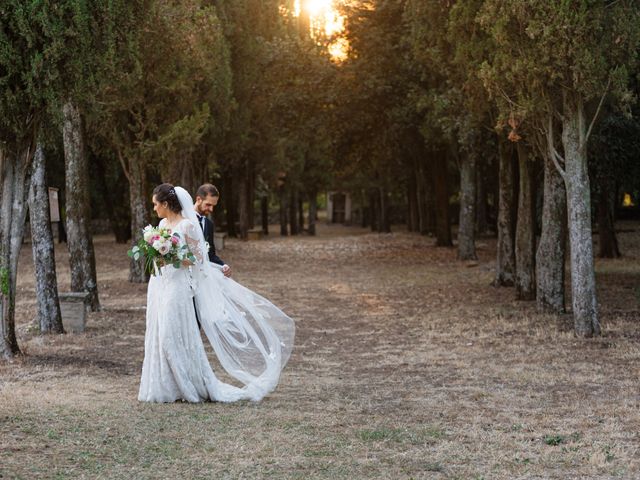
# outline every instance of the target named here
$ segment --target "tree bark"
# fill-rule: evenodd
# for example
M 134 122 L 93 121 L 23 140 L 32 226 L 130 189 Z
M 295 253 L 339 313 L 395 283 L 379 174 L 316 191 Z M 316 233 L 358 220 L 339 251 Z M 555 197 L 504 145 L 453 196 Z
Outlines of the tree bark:
M 289 201 L 289 217 L 290 235 L 298 235 L 300 232 L 298 221 L 298 214 L 297 210 L 298 206 L 298 196 L 299 194 L 297 188 L 292 188 Z
M 129 169 L 128 173 L 130 200 L 131 222 L 131 236 L 134 243 L 137 243 L 142 237 L 142 230 L 148 223 L 149 214 L 148 216 L 146 193 L 146 171 L 143 162 L 135 157 L 129 163 Z M 135 283 L 144 283 L 148 280 L 148 276 L 144 269 L 142 261 L 136 261 L 131 258 L 130 262 L 129 281 Z
M 261 218 L 262 230 L 265 235 L 269 234 L 269 195 L 265 195 L 261 197 L 260 205 L 261 203 Z
M 2 164 L 3 168 L 1 176 L 3 180 L 2 195 L 0 206 L 0 358 L 9 359 L 20 352 L 15 333 L 15 302 L 18 260 L 22 244 L 27 210 L 27 203 L 30 184 L 30 177 L 35 135 L 19 145 L 13 150 L 1 150 L 3 158 Z
M 417 181 L 418 171 L 416 166 L 417 162 L 417 158 L 414 163 L 414 166 L 408 179 L 407 188 L 407 230 L 410 232 L 414 232 L 419 231 L 420 222 L 419 221 L 419 199 Z
M 420 217 L 420 231 L 422 235 L 432 234 L 436 232 L 436 205 L 435 192 L 432 181 L 433 175 L 429 169 L 429 165 L 427 162 L 423 162 L 418 183 L 422 199 L 421 199 L 423 211 Z
M 106 181 L 110 177 L 104 157 L 98 156 L 93 158 L 93 165 L 96 175 L 105 180 L 98 183 L 98 188 L 105 203 L 111 207 L 107 209 L 107 214 L 116 243 L 125 244 L 131 240 L 131 225 L 130 210 L 127 200 L 128 196 L 127 185 L 127 181 L 120 169 L 116 161 L 111 168 L 118 168 L 119 174 L 114 181 Z
M 435 196 L 435 207 L 436 213 L 435 217 L 436 231 L 436 246 L 442 246 L 449 247 L 453 245 L 451 232 L 449 204 L 448 167 L 447 156 L 445 152 L 441 151 L 436 153 L 433 159 L 433 184 Z
M 248 239 L 249 221 L 249 184 L 246 167 L 241 167 L 236 176 L 238 180 L 238 206 L 239 228 L 239 237 L 244 240 Z
M 617 258 L 621 256 L 615 230 L 614 216 L 615 194 L 615 187 L 612 183 L 611 179 L 605 174 L 598 179 L 599 194 L 598 197 L 598 221 L 599 251 L 598 256 L 601 258 Z
M 559 314 L 565 312 L 565 292 L 564 285 L 565 267 L 566 223 L 566 194 L 563 180 L 548 154 L 544 160 L 544 185 L 542 223 L 542 230 L 536 256 L 537 307 L 539 311 Z
M 287 213 L 288 209 L 287 200 L 287 193 L 285 188 L 282 185 L 279 189 L 279 206 L 280 228 L 280 232 L 281 236 L 288 236 L 288 217 Z
M 250 159 L 247 166 L 247 224 L 249 229 L 253 229 L 255 226 L 255 191 L 256 189 L 255 184 L 256 180 L 255 167 L 255 162 Z
M 304 233 L 304 205 L 303 200 L 301 194 L 298 199 L 298 222 L 300 233 Z
M 224 183 L 227 190 L 224 200 L 225 207 L 226 212 L 227 232 L 230 237 L 236 237 L 237 233 L 235 223 L 236 225 L 236 181 L 232 172 L 227 170 L 224 179 Z
M 563 96 L 563 129 L 562 140 L 565 156 L 565 183 L 567 195 L 572 287 L 572 301 L 575 331 L 578 336 L 587 337 L 600 334 L 600 327 L 598 315 L 592 239 L 590 189 L 587 162 L 585 118 L 583 100 L 579 95 L 565 92 Z
M 389 212 L 389 201 L 387 189 L 384 187 L 382 187 L 378 189 L 379 191 L 379 209 L 380 225 L 379 232 L 384 233 L 391 233 L 391 228 Z
M 29 198 L 29 210 L 34 268 L 36 280 L 36 292 L 38 308 L 38 321 L 41 333 L 64 333 L 62 322 L 59 302 L 55 261 L 53 236 L 51 228 L 48 188 L 46 182 L 45 159 L 42 145 L 38 145 L 34 156 Z
M 379 213 L 379 203 L 380 199 L 376 188 L 372 188 L 369 193 L 369 200 L 370 218 L 371 222 L 370 226 L 372 231 L 381 231 L 379 226 L 380 222 Z
M 90 230 L 91 215 L 88 167 L 84 139 L 84 132 L 81 115 L 77 106 L 71 102 L 67 102 L 63 108 L 64 121 L 63 126 L 63 133 L 65 164 L 65 177 L 66 183 L 65 194 L 67 242 L 70 257 L 71 287 L 73 291 L 89 291 L 89 300 L 92 312 L 100 309 L 96 276 L 95 258 L 92 238 Z
M 317 192 L 314 188 L 309 194 L 309 208 L 308 225 L 308 229 L 309 235 L 316 236 L 316 228 L 317 206 Z
M 481 163 L 477 165 L 476 184 L 476 234 L 483 234 L 488 231 L 487 212 L 487 191 L 484 170 Z
M 499 182 L 497 228 L 498 239 L 497 244 L 497 251 L 496 274 L 493 284 L 497 287 L 505 286 L 509 287 L 515 285 L 515 270 L 514 227 L 515 208 L 514 193 L 513 145 L 505 139 L 499 139 Z
M 515 283 L 517 300 L 534 300 L 536 291 L 535 270 L 535 221 L 534 162 L 529 158 L 527 150 L 521 141 L 517 145 L 519 169 L 519 192 L 515 247 L 516 269 Z
M 460 179 L 460 206 L 459 219 L 458 242 L 458 258 L 461 260 L 477 260 L 475 245 L 476 195 L 476 161 L 475 154 L 471 153 L 463 155 L 461 164 Z

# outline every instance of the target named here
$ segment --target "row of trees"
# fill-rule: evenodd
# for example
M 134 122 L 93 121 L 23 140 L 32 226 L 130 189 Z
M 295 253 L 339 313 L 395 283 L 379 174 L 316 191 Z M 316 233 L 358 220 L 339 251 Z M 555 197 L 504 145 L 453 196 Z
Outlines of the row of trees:
M 16 273 L 27 213 L 29 211 L 35 260 L 38 264 L 39 321 L 42 332 L 61 331 L 51 230 L 48 218 L 47 179 L 64 177 L 63 199 L 66 234 L 71 261 L 72 291 L 90 291 L 92 309 L 100 309 L 90 226 L 92 212 L 99 211 L 109 218 L 119 241 L 135 240 L 149 220 L 149 194 L 155 183 L 168 180 L 194 191 L 199 184 L 215 176 L 222 189 L 229 232 L 244 237 L 253 225 L 253 201 L 271 192 L 280 196 L 285 230 L 295 233 L 300 229 L 300 202 L 308 190 L 313 209 L 317 192 L 328 178 L 326 124 L 323 120 L 324 100 L 319 87 L 335 67 L 308 34 L 309 24 L 293 16 L 293 3 L 274 0 L 204 0 L 170 1 L 66 0 L 58 2 L 27 2 L 11 0 L 0 9 L 0 159 L 2 221 L 0 227 L 0 307 L 0 357 L 10 357 L 19 351 L 14 328 Z M 139 263 L 131 262 L 130 281 L 143 282 L 147 278 Z
M 349 95 L 341 122 L 351 127 L 338 138 L 340 158 L 348 158 L 370 188 L 377 191 L 382 229 L 386 230 L 384 207 L 392 190 L 403 188 L 408 199 L 410 229 L 435 233 L 438 245 L 452 245 L 448 205 L 453 193 L 459 200 L 458 255 L 463 260 L 476 259 L 475 236 L 486 219 L 487 193 L 492 191 L 497 213 L 498 252 L 495 285 L 515 286 L 517 299 L 536 300 L 541 310 L 562 313 L 565 308 L 564 274 L 566 235 L 569 241 L 573 316 L 577 335 L 588 336 L 599 334 L 592 243 L 591 191 L 597 190 L 602 254 L 609 255 L 616 239 L 611 219 L 617 183 L 638 191 L 638 183 L 628 175 L 638 168 L 638 143 L 631 133 L 640 124 L 629 117 L 638 93 L 636 73 L 640 34 L 640 5 L 630 1 L 585 1 L 573 2 L 474 0 L 468 1 L 366 0 L 345 8 L 350 54 L 341 72 Z M 536 213 L 536 199 L 542 198 L 541 212 Z
M 518 299 L 536 299 L 541 310 L 564 311 L 564 238 L 568 234 L 571 256 L 572 299 L 576 333 L 587 336 L 599 333 L 591 237 L 591 190 L 597 191 L 600 233 L 615 247 L 611 216 L 612 201 L 620 187 L 638 188 L 628 170 L 637 163 L 637 121 L 630 117 L 638 87 L 634 77 L 640 34 L 640 8 L 632 0 L 566 2 L 477 0 L 464 1 L 364 0 L 341 5 L 349 56 L 342 62 L 331 61 L 327 48 L 335 39 L 311 27 L 305 10 L 296 18 L 293 0 L 188 0 L 184 1 L 66 0 L 45 3 L 10 0 L 0 10 L 0 151 L 1 206 L 0 239 L 0 356 L 10 356 L 18 351 L 14 329 L 16 270 L 27 210 L 30 216 L 35 261 L 44 261 L 38 283 L 40 325 L 43 331 L 60 331 L 45 182 L 48 177 L 65 175 L 64 202 L 68 246 L 71 254 L 72 289 L 90 291 L 93 309 L 99 308 L 90 224 L 92 210 L 108 217 L 119 241 L 135 240 L 149 219 L 149 193 L 155 183 L 168 180 L 192 191 L 203 181 L 214 179 L 223 192 L 220 213 L 229 233 L 245 239 L 260 206 L 263 228 L 267 230 L 270 201 L 278 203 L 281 234 L 299 234 L 304 223 L 302 204 L 308 203 L 308 232 L 314 234 L 317 193 L 330 186 L 351 191 L 368 214 L 362 217 L 377 231 L 390 231 L 392 204 L 405 204 L 409 230 L 434 234 L 439 246 L 453 245 L 451 198 L 459 203 L 457 247 L 461 260 L 475 259 L 475 236 L 487 228 L 488 208 L 493 204 L 498 241 L 496 285 L 515 285 Z M 146 281 L 141 265 L 131 262 L 130 281 Z M 542 199 L 541 213 L 535 213 L 538 198 Z

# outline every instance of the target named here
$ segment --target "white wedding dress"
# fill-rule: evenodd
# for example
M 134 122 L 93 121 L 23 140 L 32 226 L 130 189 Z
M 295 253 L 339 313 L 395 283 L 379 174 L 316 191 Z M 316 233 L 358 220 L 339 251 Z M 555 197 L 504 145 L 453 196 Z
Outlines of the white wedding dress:
M 177 268 L 170 266 L 162 267 L 158 275 L 152 276 L 148 286 L 146 320 L 145 351 L 138 400 L 148 402 L 172 402 L 178 400 L 190 402 L 214 401 L 231 402 L 244 399 L 258 401 L 275 389 L 292 350 L 295 328 L 293 321 L 269 301 L 222 274 L 218 266 L 209 262 L 206 254 L 207 248 L 202 232 L 197 222 L 189 194 L 183 188 L 175 187 L 183 209 L 183 218 L 175 229 L 197 258 L 196 266 Z M 200 323 L 222 367 L 238 385 L 224 382 L 216 377 L 208 360 L 196 318 L 196 308 Z

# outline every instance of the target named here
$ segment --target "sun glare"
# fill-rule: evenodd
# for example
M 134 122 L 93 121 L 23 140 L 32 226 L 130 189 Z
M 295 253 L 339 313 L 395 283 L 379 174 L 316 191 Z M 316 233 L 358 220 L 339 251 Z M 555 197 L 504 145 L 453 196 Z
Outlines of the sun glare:
M 344 18 L 338 12 L 335 7 L 336 0 L 295 0 L 294 5 L 294 15 L 299 17 L 303 12 L 309 16 L 310 35 L 314 38 L 325 37 L 330 38 L 339 35 L 344 29 Z M 328 46 L 328 50 L 332 58 L 337 61 L 346 60 L 348 44 L 344 38 L 336 38 Z
M 326 12 L 327 10 L 331 10 L 332 4 L 332 0 L 304 0 L 304 8 L 308 11 L 311 16 L 317 16 L 321 14 Z

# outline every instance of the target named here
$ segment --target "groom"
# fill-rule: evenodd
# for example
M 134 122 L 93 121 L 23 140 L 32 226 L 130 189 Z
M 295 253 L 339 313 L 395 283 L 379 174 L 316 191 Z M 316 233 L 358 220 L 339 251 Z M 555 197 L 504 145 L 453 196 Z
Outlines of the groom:
M 209 246 L 209 250 L 208 255 L 211 262 L 222 266 L 223 274 L 227 277 L 231 277 L 231 268 L 221 259 L 216 255 L 214 237 L 215 227 L 213 223 L 208 217 L 213 211 L 219 200 L 219 191 L 214 185 L 207 183 L 200 186 L 196 192 L 194 208 L 196 212 L 200 225 L 203 231 L 205 240 Z

